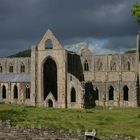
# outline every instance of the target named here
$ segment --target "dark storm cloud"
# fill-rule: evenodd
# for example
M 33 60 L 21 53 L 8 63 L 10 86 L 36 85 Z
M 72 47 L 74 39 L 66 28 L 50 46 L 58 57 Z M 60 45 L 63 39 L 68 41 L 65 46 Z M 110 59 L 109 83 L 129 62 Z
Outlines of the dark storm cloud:
M 31 44 L 36 43 L 40 40 L 42 36 L 48 28 L 51 28 L 58 37 L 63 44 L 69 43 L 69 44 L 74 42 L 68 42 L 71 40 L 77 40 L 74 38 L 79 38 L 79 41 L 86 40 L 86 38 L 106 39 L 107 43 L 103 47 L 113 50 L 114 49 L 126 48 L 130 48 L 134 46 L 135 42 L 134 41 L 134 35 L 135 37 L 137 32 L 138 28 L 135 24 L 135 20 L 131 15 L 131 7 L 135 1 L 129 0 L 118 0 L 116 1 L 110 0 L 105 1 L 103 0 L 45 0 L 0 0 L 0 45 L 1 51 L 0 49 L 0 54 L 6 54 L 13 53 L 9 50 L 17 51 L 26 48 L 30 47 Z
M 119 52 L 121 52 L 129 49 L 136 48 L 136 37 L 134 36 L 126 36 L 122 37 L 114 37 L 108 38 L 106 42 L 103 46 L 103 48 L 109 49 L 112 50 Z

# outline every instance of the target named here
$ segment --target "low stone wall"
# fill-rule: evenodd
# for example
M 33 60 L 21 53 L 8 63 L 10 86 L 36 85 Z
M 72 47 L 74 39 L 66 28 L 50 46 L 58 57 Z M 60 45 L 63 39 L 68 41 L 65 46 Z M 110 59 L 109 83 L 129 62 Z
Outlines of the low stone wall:
M 0 140 L 84 140 L 84 134 L 86 133 L 79 131 L 69 131 L 67 132 L 63 130 L 58 131 L 52 130 L 54 129 L 40 128 L 42 127 L 34 128 L 25 128 L 17 126 L 12 128 L 9 120 L 5 121 L 1 121 L 0 119 Z M 134 140 L 130 137 L 118 136 L 112 137 L 104 137 L 96 138 L 93 140 Z M 90 140 L 90 137 L 89 139 L 86 140 Z M 137 140 L 136 138 L 135 140 Z
M 28 128 L 24 129 L 26 128 L 15 126 L 17 127 L 11 127 L 10 122 L 11 121 L 4 121 L 6 122 L 0 121 L 0 140 L 83 140 L 84 138 L 84 132 L 76 131 L 78 132 L 68 131 L 70 132 L 65 132 L 62 130 L 58 131 L 54 131 L 53 129 L 34 128 Z

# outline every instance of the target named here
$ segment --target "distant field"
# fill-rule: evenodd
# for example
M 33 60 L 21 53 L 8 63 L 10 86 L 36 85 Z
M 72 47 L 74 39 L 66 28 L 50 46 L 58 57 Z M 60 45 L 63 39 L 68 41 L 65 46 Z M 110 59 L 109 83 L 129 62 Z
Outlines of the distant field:
M 36 127 L 40 125 L 43 127 L 53 128 L 57 130 L 59 129 L 70 130 L 68 129 L 75 130 L 79 129 L 82 130 L 82 131 L 96 129 L 98 134 L 107 136 L 110 135 L 117 135 L 115 134 L 123 135 L 127 135 L 136 137 L 140 140 L 140 108 L 112 109 L 108 109 L 98 108 L 85 110 L 69 109 L 59 109 L 49 108 L 31 107 L 15 105 L 12 105 L 0 104 L 0 119 L 3 120 L 7 120 L 7 119 L 11 120 L 12 124 L 13 125 L 17 125 L 17 124 L 22 126 L 29 127 L 32 125 L 36 126 Z

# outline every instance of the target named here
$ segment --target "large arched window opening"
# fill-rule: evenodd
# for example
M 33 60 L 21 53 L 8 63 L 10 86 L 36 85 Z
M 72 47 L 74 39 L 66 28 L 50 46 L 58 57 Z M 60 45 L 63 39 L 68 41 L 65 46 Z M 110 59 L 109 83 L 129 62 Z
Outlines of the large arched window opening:
M 14 91 L 14 99 L 18 99 L 18 89 L 16 84 L 14 87 L 13 93 Z
M 85 60 L 84 65 L 84 69 L 85 71 L 89 71 L 89 66 L 87 60 Z
M 2 87 L 2 98 L 5 99 L 6 99 L 6 88 L 4 84 Z
M 129 88 L 125 85 L 123 88 L 123 99 L 124 101 L 128 101 L 128 94 Z
M 45 48 L 48 49 L 52 49 L 53 47 L 52 41 L 49 39 L 45 42 Z
M 20 67 L 20 72 L 23 73 L 25 72 L 25 65 L 22 63 Z
M 114 88 L 111 86 L 110 85 L 109 92 L 109 100 L 114 100 Z
M 57 100 L 57 66 L 55 62 L 52 58 L 49 57 L 45 62 L 44 65 L 44 72 L 43 70 L 44 75 L 43 80 L 44 78 L 44 101 L 50 92 L 51 92 L 56 100 Z
M 95 93 L 95 100 L 99 100 L 99 92 L 98 88 L 96 88 Z
M 76 102 L 76 93 L 75 88 L 72 87 L 71 92 L 71 102 Z
M 27 84 L 26 89 L 26 99 L 30 99 L 30 88 Z

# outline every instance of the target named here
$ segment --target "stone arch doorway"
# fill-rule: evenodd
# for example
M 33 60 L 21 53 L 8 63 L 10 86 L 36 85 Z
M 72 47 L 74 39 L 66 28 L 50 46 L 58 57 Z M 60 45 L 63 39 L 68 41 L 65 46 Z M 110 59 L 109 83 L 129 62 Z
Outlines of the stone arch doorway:
M 44 64 L 43 78 L 44 80 L 43 79 L 44 83 L 44 101 L 50 92 L 51 92 L 56 100 L 57 100 L 57 66 L 54 60 L 50 57 L 48 58 L 47 59 Z
M 48 107 L 53 107 L 53 102 L 50 98 L 48 101 Z

